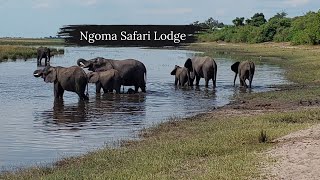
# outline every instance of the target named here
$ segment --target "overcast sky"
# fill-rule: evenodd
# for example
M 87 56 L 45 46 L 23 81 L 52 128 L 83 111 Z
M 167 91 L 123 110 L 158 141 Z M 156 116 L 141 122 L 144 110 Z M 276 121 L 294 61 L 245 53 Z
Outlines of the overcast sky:
M 250 18 L 255 12 L 263 12 L 268 19 L 278 12 L 286 11 L 290 17 L 302 15 L 309 11 L 318 11 L 320 7 L 320 0 L 239 0 L 235 1 L 231 0 L 0 0 L 0 37 L 34 37 L 55 36 L 56 34 L 63 25 L 80 24 L 155 24 L 189 24 L 197 20 L 202 21 L 206 20 L 209 16 L 226 24 L 232 24 L 232 20 L 236 17 L 241 17 Z

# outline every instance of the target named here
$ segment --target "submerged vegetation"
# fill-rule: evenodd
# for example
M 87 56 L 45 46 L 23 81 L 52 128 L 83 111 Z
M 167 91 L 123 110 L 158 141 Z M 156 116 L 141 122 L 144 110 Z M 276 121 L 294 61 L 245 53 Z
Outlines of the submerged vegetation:
M 245 17 L 236 17 L 233 21 L 233 25 L 226 25 L 221 28 L 210 28 L 208 32 L 199 35 L 199 40 L 204 42 L 205 41 L 221 41 L 237 43 L 241 42 L 246 43 L 276 42 L 291 42 L 291 44 L 296 45 L 302 44 L 315 45 L 320 44 L 320 11 L 316 12 L 311 12 L 311 11 L 302 16 L 295 17 L 291 18 L 286 16 L 288 15 L 284 12 L 278 13 L 272 17 L 267 21 L 263 13 L 258 13 L 254 14 L 251 18 L 245 20 Z M 201 24 L 205 26 L 203 27 L 208 27 L 205 22 Z M 199 22 L 195 22 L 194 24 L 199 24 Z

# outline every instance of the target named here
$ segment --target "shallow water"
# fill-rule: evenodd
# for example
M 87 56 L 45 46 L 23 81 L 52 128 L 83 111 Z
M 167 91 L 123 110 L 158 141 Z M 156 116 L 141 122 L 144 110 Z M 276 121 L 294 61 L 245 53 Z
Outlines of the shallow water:
M 87 103 L 78 101 L 78 97 L 75 93 L 65 92 L 63 102 L 54 102 L 53 93 L 53 84 L 47 84 L 40 78 L 34 78 L 32 74 L 36 68 L 36 59 L 25 61 L 21 60 L 0 63 L 0 138 L 0 165 L 4 170 L 22 166 L 26 167 L 37 164 L 46 164 L 66 156 L 81 154 L 107 145 L 117 146 L 120 139 L 132 139 L 137 138 L 137 132 L 143 128 L 148 127 L 164 121 L 173 116 L 184 117 L 209 110 L 227 104 L 232 96 L 239 93 L 239 89 L 232 86 L 234 74 L 230 69 L 233 60 L 224 58 L 215 58 L 218 66 L 217 88 L 213 91 L 211 82 L 208 88 L 203 87 L 205 80 L 201 79 L 199 88 L 176 88 L 173 84 L 175 79 L 170 74 L 175 64 L 182 66 L 187 58 L 194 56 L 196 52 L 183 50 L 148 49 L 134 48 L 100 48 L 78 47 L 66 47 L 64 56 L 57 56 L 51 59 L 51 66 L 68 66 L 75 65 L 78 58 L 90 59 L 99 56 L 116 59 L 134 58 L 139 60 L 147 66 L 147 93 L 143 93 L 131 95 L 122 94 L 118 95 L 95 96 L 95 84 L 90 84 L 89 89 L 90 99 Z M 271 85 L 287 83 L 282 75 L 282 71 L 279 67 L 262 64 L 257 64 L 253 84 L 252 92 L 269 91 Z

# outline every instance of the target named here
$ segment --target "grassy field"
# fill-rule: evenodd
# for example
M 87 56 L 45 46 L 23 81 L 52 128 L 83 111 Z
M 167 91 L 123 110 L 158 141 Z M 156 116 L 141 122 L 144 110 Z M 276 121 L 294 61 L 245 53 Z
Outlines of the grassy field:
M 274 145 L 273 140 L 294 131 L 305 128 L 320 121 L 320 113 L 317 101 L 320 96 L 319 84 L 320 48 L 312 46 L 302 46 L 292 47 L 285 44 L 259 44 L 253 45 L 239 44 L 204 43 L 191 45 L 190 49 L 203 51 L 208 55 L 215 57 L 219 55 L 241 60 L 252 59 L 258 64 L 267 62 L 277 64 L 286 70 L 285 76 L 295 84 L 280 86 L 278 91 L 261 93 L 249 93 L 235 99 L 235 103 L 211 112 L 186 119 L 173 119 L 168 122 L 142 132 L 142 141 L 127 142 L 119 149 L 105 148 L 79 157 L 69 158 L 59 161 L 52 167 L 40 167 L 1 174 L 0 179 L 240 179 L 261 178 L 260 164 L 269 161 L 260 154 Z M 261 130 L 266 132 L 266 143 L 258 142 L 261 138 Z
M 7 45 L 0 45 L 0 62 L 3 61 L 9 60 L 9 59 L 13 60 L 20 59 L 26 59 L 33 58 L 37 57 L 37 48 L 25 46 Z M 51 50 L 51 55 L 64 54 L 64 49 L 54 48 L 50 48 Z
M 0 38 L 0 45 L 10 45 L 27 46 L 59 46 L 64 45 L 64 40 L 62 39 L 57 39 L 35 38 Z

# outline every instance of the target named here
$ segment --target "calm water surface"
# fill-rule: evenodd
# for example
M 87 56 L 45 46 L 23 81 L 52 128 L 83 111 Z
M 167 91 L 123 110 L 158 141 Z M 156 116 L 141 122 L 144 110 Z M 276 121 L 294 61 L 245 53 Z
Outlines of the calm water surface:
M 99 56 L 116 59 L 134 58 L 139 60 L 147 66 L 147 93 L 128 95 L 124 94 L 116 95 L 95 96 L 95 84 L 90 84 L 89 89 L 90 99 L 87 103 L 78 101 L 78 97 L 75 93 L 65 92 L 63 102 L 54 102 L 53 93 L 53 84 L 46 84 L 42 79 L 33 77 L 33 72 L 36 68 L 36 59 L 26 61 L 6 62 L 0 63 L 0 150 L 0 167 L 7 170 L 16 167 L 26 167 L 38 164 L 46 164 L 65 156 L 78 155 L 107 145 L 116 146 L 121 139 L 136 139 L 138 130 L 160 123 L 173 116 L 184 117 L 209 110 L 227 104 L 233 95 L 240 93 L 238 89 L 232 86 L 234 74 L 230 69 L 233 60 L 224 58 L 215 58 L 218 66 L 217 88 L 213 91 L 211 82 L 209 88 L 204 87 L 204 79 L 200 80 L 200 88 L 176 88 L 173 84 L 175 78 L 169 74 L 176 64 L 182 66 L 187 58 L 194 56 L 197 52 L 182 50 L 144 49 L 138 48 L 100 48 L 78 47 L 66 47 L 64 56 L 57 56 L 51 59 L 51 66 L 70 66 L 75 65 L 78 58 L 90 59 Z M 282 75 L 282 71 L 279 67 L 262 64 L 257 64 L 253 84 L 253 92 L 257 92 L 270 90 L 270 85 L 282 84 L 287 82 Z

